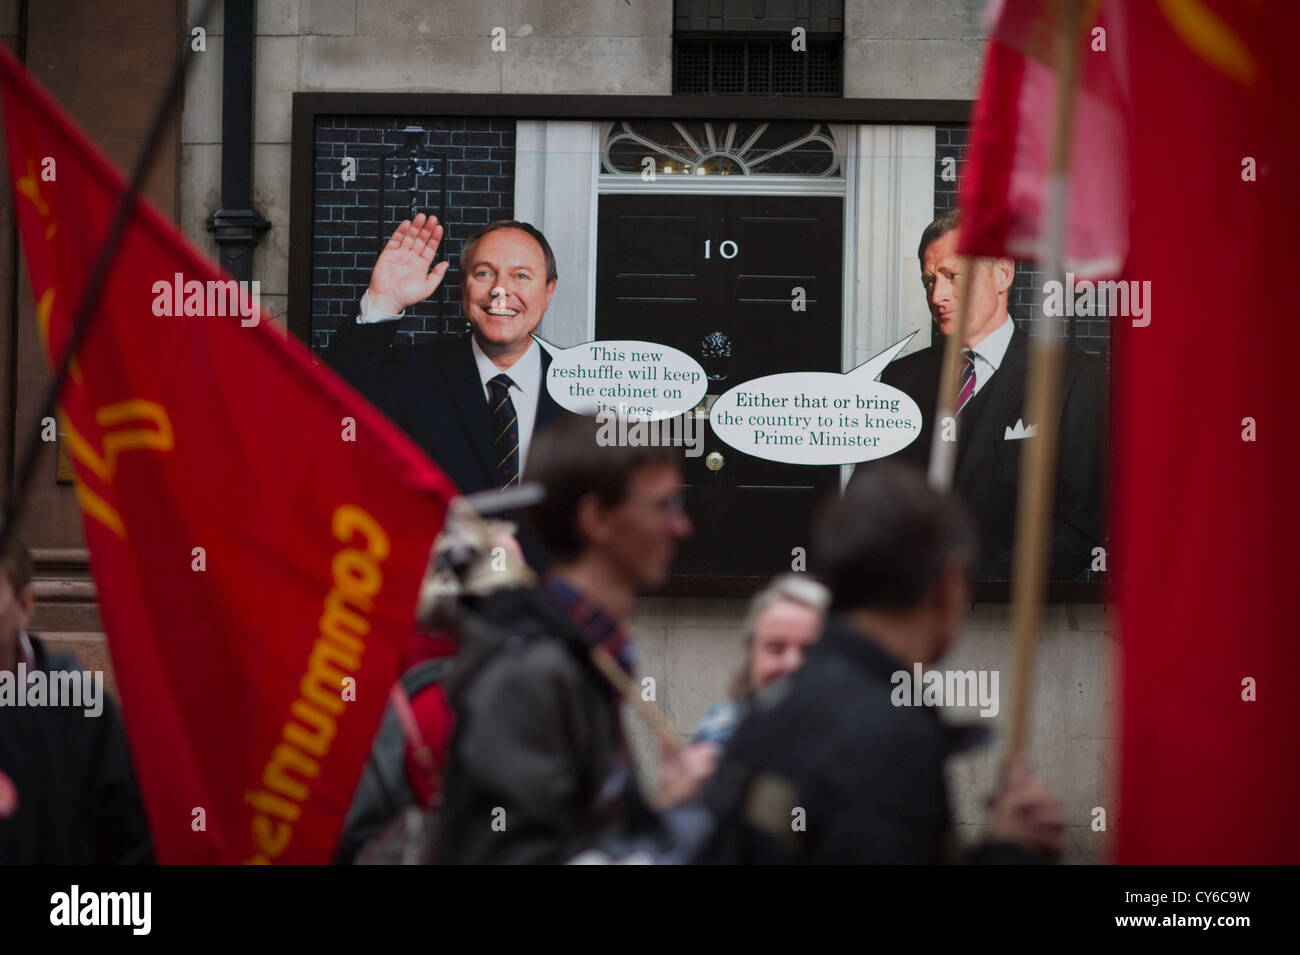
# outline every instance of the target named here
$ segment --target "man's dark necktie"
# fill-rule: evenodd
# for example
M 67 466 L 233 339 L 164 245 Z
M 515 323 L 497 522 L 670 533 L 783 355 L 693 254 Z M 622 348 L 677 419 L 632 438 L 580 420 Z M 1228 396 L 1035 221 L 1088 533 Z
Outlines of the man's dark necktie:
M 513 383 L 508 375 L 502 373 L 489 380 L 491 420 L 495 463 L 502 491 L 517 481 L 519 474 L 519 428 L 516 411 L 509 394 L 509 389 Z
M 974 394 L 976 382 L 973 357 L 974 353 L 968 349 L 962 352 L 963 363 L 959 380 L 956 407 L 956 412 L 959 414 Z

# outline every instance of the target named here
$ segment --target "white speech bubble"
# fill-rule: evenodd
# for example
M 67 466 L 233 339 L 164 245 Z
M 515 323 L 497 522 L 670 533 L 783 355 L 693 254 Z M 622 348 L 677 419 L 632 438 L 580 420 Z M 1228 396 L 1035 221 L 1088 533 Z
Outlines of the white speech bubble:
M 702 400 L 707 389 L 707 376 L 701 365 L 686 353 L 668 346 L 640 340 L 597 340 L 562 349 L 533 334 L 534 339 L 552 356 L 545 383 L 553 399 L 568 410 L 581 414 L 610 413 L 646 421 L 670 418 L 695 408 Z
M 795 372 L 769 375 L 739 384 L 718 397 L 709 411 L 710 425 L 719 439 L 731 447 L 756 457 L 782 463 L 810 465 L 837 465 L 852 464 L 895 454 L 918 437 L 923 419 L 918 404 L 903 391 L 877 380 L 884 368 L 918 333 L 914 333 L 845 374 L 826 372 Z

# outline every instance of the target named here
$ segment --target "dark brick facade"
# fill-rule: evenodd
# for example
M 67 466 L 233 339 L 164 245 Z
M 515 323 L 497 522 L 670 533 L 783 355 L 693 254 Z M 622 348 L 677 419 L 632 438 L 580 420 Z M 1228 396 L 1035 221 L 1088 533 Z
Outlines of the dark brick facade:
M 447 229 L 437 260 L 449 259 L 453 265 L 434 297 L 411 308 L 400 322 L 398 344 L 412 344 L 442 333 L 459 333 L 468 326 L 460 312 L 458 257 L 463 240 L 478 227 L 495 219 L 513 218 L 514 198 L 515 121 L 479 118 L 323 117 L 316 122 L 314 167 L 311 346 L 318 351 L 326 348 L 342 322 L 352 321 L 380 248 L 401 220 L 421 211 L 437 216 Z M 344 183 L 342 174 L 344 157 L 356 159 L 356 180 Z
M 968 126 L 963 125 L 936 126 L 935 209 L 936 215 L 956 207 L 958 186 L 966 164 Z M 1009 301 L 1009 310 L 1014 321 L 1020 328 L 1031 328 L 1035 322 L 1033 316 L 1041 295 L 1042 272 L 1033 264 L 1017 261 L 1017 270 Z M 1072 317 L 1066 319 L 1075 346 L 1081 350 L 1101 357 L 1108 366 L 1109 355 L 1109 320 L 1105 318 L 1086 318 Z M 945 181 L 942 176 L 945 157 L 956 159 L 957 182 Z

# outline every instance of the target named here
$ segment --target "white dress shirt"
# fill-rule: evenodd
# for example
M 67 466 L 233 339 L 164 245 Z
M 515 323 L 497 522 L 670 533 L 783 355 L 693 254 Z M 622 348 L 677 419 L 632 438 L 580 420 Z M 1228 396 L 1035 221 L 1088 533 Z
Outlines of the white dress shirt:
M 360 311 L 356 319 L 356 324 L 368 324 L 401 319 L 402 312 L 394 314 L 388 313 L 373 307 L 370 302 L 368 290 L 363 294 L 360 304 Z
M 519 437 L 519 472 L 523 474 L 534 428 L 541 387 L 541 348 L 531 339 L 529 349 L 505 372 L 512 380 L 510 396 L 518 417 Z M 471 345 L 486 402 L 492 400 L 488 382 L 502 372 L 481 349 L 477 340 L 471 334 Z M 356 323 L 367 324 L 401 319 L 401 313 L 393 314 L 372 307 L 367 290 L 362 297 Z
M 973 352 L 973 360 L 975 368 L 975 386 L 972 397 L 979 392 L 1001 364 L 1015 329 L 1014 323 L 1008 314 L 1002 325 L 971 349 L 965 349 Z

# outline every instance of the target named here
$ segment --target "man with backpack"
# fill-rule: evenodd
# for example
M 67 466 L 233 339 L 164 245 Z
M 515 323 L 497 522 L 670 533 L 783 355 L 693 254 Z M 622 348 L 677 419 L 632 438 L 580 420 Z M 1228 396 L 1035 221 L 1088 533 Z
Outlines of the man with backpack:
M 679 452 L 667 447 L 600 446 L 594 418 L 562 419 L 536 439 L 526 476 L 543 487 L 546 499 L 532 509 L 533 527 L 552 559 L 553 570 L 536 586 L 491 593 L 477 608 L 486 627 L 465 642 L 447 690 L 458 721 L 452 738 L 435 860 L 444 863 L 560 863 L 595 845 L 611 846 L 657 824 L 655 814 L 641 797 L 620 719 L 618 692 L 594 660 L 598 657 L 631 673 L 635 647 L 626 628 L 637 594 L 665 581 L 679 541 L 691 534 L 692 526 L 681 505 Z M 681 766 L 663 776 L 704 778 L 700 767 Z
M 536 497 L 531 491 L 493 492 L 453 500 L 422 587 L 415 630 L 401 664 L 400 677 L 390 689 L 389 701 L 346 818 L 334 859 L 337 864 L 427 864 L 436 832 L 436 814 L 454 719 L 444 686 L 455 664 L 460 645 L 482 625 L 475 605 L 494 590 L 533 586 L 536 578 L 526 565 L 513 522 L 483 519 L 483 512 L 495 513 Z

